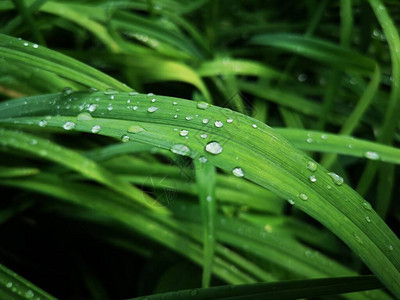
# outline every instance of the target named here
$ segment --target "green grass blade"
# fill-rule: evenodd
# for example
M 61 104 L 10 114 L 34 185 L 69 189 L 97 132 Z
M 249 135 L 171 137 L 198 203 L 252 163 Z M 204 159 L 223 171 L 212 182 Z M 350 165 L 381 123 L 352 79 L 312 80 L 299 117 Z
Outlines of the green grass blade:
M 249 285 L 230 286 L 214 287 L 206 289 L 200 289 L 186 290 L 168 293 L 151 295 L 143 297 L 133 298 L 136 299 L 147 299 L 151 300 L 162 299 L 189 299 L 193 298 L 198 299 L 284 299 L 312 298 L 331 295 L 335 295 L 353 292 L 380 288 L 382 284 L 373 276 L 359 276 L 357 277 L 349 277 L 322 279 L 301 280 L 291 281 L 285 281 L 274 283 L 253 284 Z
M 119 138 L 124 135 L 133 140 L 151 144 L 196 159 L 200 156 L 205 156 L 214 165 L 230 172 L 237 167 L 242 167 L 245 178 L 269 189 L 283 198 L 292 199 L 297 207 L 316 219 L 337 235 L 362 258 L 367 265 L 394 295 L 400 295 L 400 241 L 364 199 L 334 176 L 321 166 L 309 169 L 310 159 L 303 153 L 294 148 L 274 130 L 262 123 L 246 116 L 214 106 L 206 106 L 182 99 L 148 95 L 137 95 L 133 97 L 125 93 L 117 94 L 114 98 L 100 93 L 74 93 L 66 97 L 59 94 L 47 95 L 9 101 L 0 104 L 0 119 L 3 124 L 15 125 L 15 122 L 38 128 L 39 121 L 47 115 L 52 115 L 47 121 L 47 128 L 62 128 L 68 122 L 74 122 L 76 131 L 91 132 L 94 125 L 101 125 L 101 134 Z M 99 98 L 97 109 L 92 114 L 92 118 L 78 116 L 95 98 Z M 139 108 L 135 111 L 126 107 L 128 100 L 134 101 Z M 189 130 L 188 139 L 179 135 L 179 129 Z M 140 126 L 143 130 L 131 130 L 133 125 Z M 317 178 L 316 182 L 309 181 L 311 174 Z M 68 105 L 70 96 L 74 99 L 73 105 Z M 179 110 L 179 116 L 174 118 L 177 106 Z M 205 140 L 201 137 L 202 133 L 208 134 Z M 113 110 L 108 109 L 111 100 Z M 209 119 L 208 123 L 204 123 L 202 119 Z

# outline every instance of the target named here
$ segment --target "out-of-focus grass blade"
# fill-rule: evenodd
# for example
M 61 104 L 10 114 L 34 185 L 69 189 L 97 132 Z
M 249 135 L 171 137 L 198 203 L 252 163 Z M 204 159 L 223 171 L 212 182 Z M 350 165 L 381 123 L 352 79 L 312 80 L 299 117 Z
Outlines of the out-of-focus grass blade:
M 38 299 L 45 300 L 56 299 L 27 280 L 23 278 L 14 272 L 10 270 L 3 265 L 0 264 L 0 298 L 3 299 L 17 300 L 28 299 Z
M 151 295 L 134 298 L 138 300 L 175 299 L 254 299 L 288 299 L 311 298 L 331 295 L 335 295 L 359 291 L 376 289 L 382 286 L 380 282 L 373 276 L 360 276 L 356 277 L 348 277 L 320 279 L 285 281 L 274 283 L 270 283 L 228 286 L 214 287 L 203 289 L 199 289 L 185 290 L 167 293 Z
M 36 44 L 21 40 L 2 34 L 0 34 L 0 55 L 7 61 L 21 65 L 22 70 L 25 65 L 45 70 L 56 74 L 62 77 L 70 80 L 74 82 L 78 82 L 87 86 L 101 89 L 114 88 L 123 91 L 129 91 L 130 89 L 125 85 L 105 74 L 87 65 L 54 51 L 48 49 L 42 46 Z
M 194 160 L 196 175 L 196 180 L 202 215 L 203 228 L 204 232 L 203 234 L 204 246 L 204 259 L 202 281 L 202 287 L 209 287 L 211 278 L 213 259 L 214 261 L 215 243 L 215 229 L 216 207 L 215 187 L 216 185 L 216 171 L 213 165 L 204 161 Z
M 333 153 L 366 158 L 372 160 L 380 160 L 389 163 L 400 164 L 400 149 L 374 142 L 359 139 L 349 136 L 332 134 L 324 132 L 294 129 L 280 128 L 276 128 L 275 130 L 282 134 L 286 138 L 294 145 L 300 149 L 328 153 Z
M 39 173 L 41 171 L 40 170 L 36 168 L 20 167 L 7 167 L 1 166 L 0 169 L 0 178 L 4 178 L 21 177 L 35 175 Z
M 394 295 L 400 295 L 400 241 L 367 202 L 342 181 L 338 175 L 331 173 L 311 160 L 303 153 L 297 150 L 275 131 L 261 122 L 238 113 L 203 103 L 174 98 L 150 95 L 138 95 L 134 96 L 124 93 L 110 96 L 99 93 L 75 93 L 65 96 L 58 94 L 37 96 L 26 99 L 11 100 L 0 104 L 0 119 L 3 124 L 13 125 L 22 124 L 39 128 L 38 123 L 48 115 L 46 126 L 87 132 L 91 132 L 94 126 L 100 126 L 98 133 L 126 140 L 136 140 L 170 150 L 175 153 L 197 159 L 201 156 L 205 157 L 214 165 L 230 172 L 238 167 L 242 169 L 244 177 L 295 203 L 297 207 L 316 219 L 337 235 L 358 254 Z M 2 135 L 10 138 L 1 142 L 16 146 L 12 131 L 3 131 Z M 98 104 L 90 116 L 85 112 L 93 103 Z M 136 110 L 129 108 L 128 104 L 137 106 Z M 182 134 L 182 130 L 187 130 L 188 134 Z

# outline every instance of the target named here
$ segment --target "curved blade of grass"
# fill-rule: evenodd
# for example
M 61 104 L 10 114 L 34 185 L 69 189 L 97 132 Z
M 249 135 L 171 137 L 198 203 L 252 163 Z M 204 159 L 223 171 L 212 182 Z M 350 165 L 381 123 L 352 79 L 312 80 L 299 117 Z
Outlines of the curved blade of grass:
M 0 178 L 8 178 L 19 177 L 30 176 L 38 174 L 40 171 L 40 170 L 36 168 L 20 167 L 8 167 L 0 166 Z
M 353 292 L 381 288 L 381 283 L 373 276 L 359 276 L 355 277 L 348 277 L 321 279 L 283 281 L 275 283 L 270 283 L 243 285 L 214 287 L 203 289 L 181 290 L 181 291 L 150 295 L 142 297 L 132 298 L 137 300 L 142 299 L 154 300 L 159 299 L 189 299 L 193 298 L 198 299 L 287 299 L 310 298 L 341 294 Z
M 39 298 L 44 300 L 57 299 L 22 277 L 18 275 L 4 266 L 0 264 L 0 295 L 1 299 L 19 300 L 26 299 L 37 299 Z
M 134 140 L 155 145 L 195 158 L 205 156 L 214 165 L 228 171 L 239 166 L 243 169 L 246 178 L 267 188 L 286 199 L 295 199 L 296 206 L 323 224 L 342 239 L 349 247 L 353 249 L 395 295 L 400 295 L 400 241 L 376 213 L 372 210 L 370 205 L 348 186 L 332 179 L 327 170 L 320 166 L 313 172 L 307 168 L 310 160 L 306 155 L 292 147 L 285 139 L 265 124 L 240 114 L 213 106 L 207 106 L 205 110 L 199 109 L 195 102 L 174 98 L 155 96 L 158 110 L 154 111 L 153 97 L 138 94 L 134 99 L 139 108 L 135 111 L 126 107 L 127 101 L 132 97 L 124 93 L 117 95 L 112 101 L 113 110 L 108 110 L 110 97 L 101 93 L 75 93 L 67 97 L 57 94 L 32 97 L 24 104 L 25 99 L 12 100 L 0 104 L 0 119 L 3 124 L 15 125 L 16 122 L 37 127 L 40 120 L 47 115 L 52 115 L 47 122 L 48 127 L 61 128 L 67 122 L 74 121 L 76 125 L 74 130 L 90 132 L 94 125 L 101 125 L 101 134 L 120 138 L 124 134 Z M 98 107 L 92 114 L 94 118 L 77 119 L 77 115 L 95 98 L 99 98 Z M 214 155 L 204 150 L 206 145 L 212 142 L 218 142 L 223 149 L 223 154 Z M 188 140 L 181 136 L 173 129 L 178 127 L 189 130 Z M 141 127 L 145 130 L 136 133 L 129 132 L 132 125 Z M 223 120 L 224 127 L 215 127 L 214 121 Z M 318 179 L 313 184 L 308 178 L 312 174 Z M 208 133 L 207 139 L 199 139 L 200 133 Z M 180 109 L 178 118 L 174 118 L 176 107 Z M 204 125 L 202 118 L 206 118 L 210 121 Z M 73 97 L 74 103 L 70 104 L 69 97 Z M 227 118 L 232 119 L 232 123 L 226 122 Z
M 327 153 L 335 153 L 339 154 L 365 158 L 373 160 L 380 160 L 389 163 L 400 164 L 400 149 L 374 142 L 359 139 L 343 135 L 332 134 L 324 132 L 282 128 L 276 128 L 275 130 L 281 134 L 291 142 L 295 146 L 303 150 L 315 151 Z
M 22 65 L 21 70 L 22 72 L 25 65 L 35 68 L 42 69 L 48 71 L 75 82 L 100 89 L 114 88 L 124 91 L 129 91 L 130 89 L 125 85 L 105 74 L 87 65 L 54 51 L 48 49 L 42 46 L 35 46 L 35 44 L 21 40 L 2 34 L 0 34 L 0 54 L 5 61 L 16 63 Z
M 204 258 L 202 280 L 202 287 L 209 287 L 211 278 L 211 274 L 215 248 L 215 227 L 216 205 L 215 189 L 216 181 L 216 171 L 214 166 L 207 162 L 201 162 L 195 159 L 194 163 L 196 172 L 196 181 L 202 214 L 204 247 Z

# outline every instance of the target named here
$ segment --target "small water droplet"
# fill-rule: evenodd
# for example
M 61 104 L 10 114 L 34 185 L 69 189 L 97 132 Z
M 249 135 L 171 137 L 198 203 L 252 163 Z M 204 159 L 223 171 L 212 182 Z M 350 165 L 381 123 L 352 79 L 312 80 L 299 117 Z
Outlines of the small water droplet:
M 127 132 L 135 134 L 141 132 L 145 131 L 144 130 L 141 126 L 135 125 L 130 126 L 127 130 Z
M 200 109 L 204 110 L 208 108 L 209 106 L 209 104 L 205 102 L 197 102 L 197 108 Z
M 91 87 L 88 89 L 90 93 L 94 93 L 99 91 L 97 88 Z
M 288 199 L 288 202 L 292 205 L 296 204 L 294 203 L 296 202 L 292 199 Z
M 371 221 L 370 217 L 368 216 L 365 217 L 365 218 L 368 223 L 372 222 Z
M 308 200 L 308 196 L 304 193 L 300 193 L 299 196 L 299 198 L 305 201 Z
M 67 96 L 73 93 L 73 89 L 69 87 L 65 87 L 62 92 L 64 96 Z
M 154 96 L 154 94 L 152 93 L 148 93 L 147 96 L 150 97 Z
M 42 120 L 40 121 L 39 121 L 38 125 L 41 127 L 46 127 L 48 123 L 46 120 Z
M 124 134 L 124 135 L 121 136 L 121 141 L 123 142 L 127 142 L 131 139 L 130 138 L 129 136 Z
M 25 293 L 25 297 L 29 299 L 33 298 L 34 296 L 34 294 L 32 290 L 27 290 Z
M 328 139 L 328 136 L 326 134 L 322 134 L 321 137 L 321 139 L 325 139 L 324 140 Z
M 327 189 L 330 190 L 332 187 L 329 185 L 327 185 Z
M 175 144 L 171 147 L 170 151 L 174 153 L 180 155 L 188 156 L 190 153 L 191 152 L 189 147 L 183 144 Z
M 361 238 L 362 237 L 360 237 L 356 234 L 354 234 L 354 236 L 356 240 L 359 244 L 363 244 L 363 242 Z
M 242 169 L 243 168 L 237 167 L 236 167 L 232 170 L 232 174 L 237 177 L 244 177 L 244 173 Z
M 11 288 L 13 285 L 13 283 L 12 282 L 8 282 L 6 285 L 7 288 Z
M 209 120 L 205 118 L 205 119 L 202 120 L 203 125 L 204 124 L 206 124 L 210 121 Z
M 151 113 L 152 113 L 158 110 L 158 107 L 154 106 L 150 106 L 152 107 L 149 107 L 147 111 Z
M 156 102 L 156 99 L 153 98 L 151 101 L 152 103 Z
M 23 44 L 25 47 L 29 45 L 27 42 L 24 42 Z
M 184 118 L 189 121 L 193 119 L 193 117 L 192 116 L 188 116 Z
M 307 169 L 313 172 L 315 172 L 317 169 L 317 164 L 311 161 L 308 161 L 307 164 Z
M 297 76 L 299 77 L 297 77 L 299 82 L 305 82 L 307 79 L 307 74 L 302 73 Z
M 85 112 L 82 113 L 81 113 L 77 116 L 77 120 L 82 121 L 88 121 L 93 120 L 93 118 L 89 113 Z
M 99 106 L 96 104 L 90 104 L 88 108 L 89 113 L 90 112 L 94 112 L 97 108 Z
M 344 181 L 342 177 L 333 172 L 329 172 L 328 174 L 332 179 L 335 184 L 339 186 L 341 186 L 342 185 Z
M 205 163 L 209 160 L 205 157 L 203 156 L 200 156 L 198 160 L 200 161 L 198 162 Z
M 135 91 L 132 91 L 128 93 L 130 94 L 128 95 L 133 96 L 140 94 L 139 93 Z
M 190 131 L 184 129 L 180 131 L 180 136 L 187 136 L 189 132 Z
M 174 102 L 173 103 L 174 106 L 178 104 L 176 101 Z
M 208 135 L 204 133 L 200 135 L 202 139 L 203 137 L 203 139 L 207 138 Z
M 33 44 L 33 48 L 37 49 L 39 46 L 38 44 Z
M 214 123 L 217 128 L 223 127 L 223 123 L 222 122 L 217 120 L 218 121 L 214 121 L 216 122 Z
M 223 150 L 222 146 L 217 142 L 211 142 L 207 144 L 205 148 L 206 151 L 212 154 L 220 154 Z
M 66 130 L 71 130 L 75 128 L 75 123 L 69 121 L 65 123 L 64 122 L 63 128 Z
M 253 129 L 254 128 L 255 128 L 259 127 L 255 124 L 252 124 Z
M 313 141 L 313 139 L 311 138 L 307 138 L 306 141 L 308 143 L 312 143 Z
M 101 126 L 99 125 L 94 125 L 91 130 L 92 133 L 96 133 L 100 132 L 101 128 Z
M 212 201 L 212 197 L 211 196 L 207 196 L 206 199 L 206 201 L 211 202 Z
M 317 177 L 316 179 L 315 175 L 310 175 L 309 177 L 309 181 L 313 183 L 315 183 L 317 181 Z
M 135 112 L 138 108 L 138 106 L 133 106 L 132 108 Z
M 229 118 L 225 121 L 228 123 L 232 123 L 233 121 L 233 119 Z
M 105 95 L 113 95 L 118 94 L 118 91 L 114 89 L 110 88 L 107 88 L 104 92 Z
M 113 109 L 113 107 L 112 106 L 108 106 L 107 109 L 108 111 L 112 111 Z
M 370 203 L 366 202 L 363 202 L 362 205 L 366 210 L 371 211 L 372 211 L 372 207 Z
M 388 248 L 391 252 L 393 249 L 394 249 L 392 245 L 389 245 Z
M 174 115 L 174 119 L 177 119 L 178 117 L 178 115 Z
M 378 160 L 380 157 L 378 153 L 376 152 L 371 151 L 367 151 L 366 153 L 365 151 L 365 157 L 372 160 Z

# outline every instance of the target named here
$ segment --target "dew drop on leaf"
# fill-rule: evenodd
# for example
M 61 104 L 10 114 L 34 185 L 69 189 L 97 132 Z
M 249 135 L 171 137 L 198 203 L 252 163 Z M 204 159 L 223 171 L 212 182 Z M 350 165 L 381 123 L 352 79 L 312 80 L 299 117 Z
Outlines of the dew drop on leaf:
M 135 91 L 132 91 L 128 93 L 130 94 L 128 95 L 133 96 L 140 94 L 139 93 Z
M 135 134 L 141 132 L 145 131 L 144 130 L 141 126 L 135 125 L 130 126 L 127 130 L 127 132 Z
M 11 288 L 13 285 L 13 283 L 12 282 L 8 282 L 6 285 L 7 288 Z
M 89 113 L 85 112 L 82 113 L 81 113 L 77 116 L 77 120 L 82 121 L 88 121 L 93 120 L 93 118 Z
M 332 179 L 335 184 L 339 186 L 341 186 L 342 185 L 344 181 L 342 177 L 333 172 L 329 172 L 328 174 Z
M 207 138 L 208 135 L 205 133 L 204 133 L 200 135 L 202 139 L 203 137 L 203 139 Z
M 184 129 L 180 131 L 180 136 L 187 136 L 189 132 L 190 131 Z
M 255 124 L 252 124 L 253 129 L 254 128 L 255 128 L 259 127 Z
M 371 221 L 370 217 L 368 216 L 365 217 L 365 218 L 368 223 L 372 222 Z
M 71 94 L 72 92 L 73 94 L 73 89 L 69 87 L 65 87 L 62 92 L 64 96 L 67 96 Z
M 237 177 L 244 177 L 244 173 L 242 169 L 243 168 L 237 167 L 236 167 L 232 170 L 232 174 Z
M 220 154 L 223 150 L 222 146 L 217 142 L 211 142 L 207 144 L 205 148 L 206 151 L 212 154 Z
M 209 104 L 205 102 L 197 102 L 197 108 L 200 109 L 204 110 L 208 108 L 209 106 Z
M 188 116 L 184 118 L 189 121 L 193 119 L 193 117 L 192 116 Z
M 40 127 L 46 127 L 47 125 L 47 121 L 45 120 L 40 120 L 42 121 L 38 121 L 40 122 L 38 123 Z
M 130 138 L 129 136 L 124 134 L 124 135 L 121 136 L 121 141 L 123 142 L 127 142 L 131 139 Z
M 299 196 L 299 198 L 305 201 L 308 200 L 308 196 L 304 193 L 300 193 Z
M 203 156 L 200 156 L 198 160 L 200 161 L 198 162 L 205 163 L 209 160 L 205 157 Z
M 371 211 L 372 211 L 372 207 L 370 203 L 366 202 L 363 202 L 362 205 L 366 210 Z
M 233 121 L 233 119 L 229 118 L 225 121 L 228 123 L 232 123 Z
M 151 113 L 152 113 L 158 110 L 158 107 L 154 106 L 150 106 L 152 107 L 149 107 L 147 111 Z
M 288 202 L 292 205 L 296 204 L 294 203 L 296 202 L 292 199 L 288 199 Z
M 309 177 L 309 181 L 313 183 L 314 183 L 318 180 L 317 179 L 315 175 L 310 175 Z
M 216 122 L 214 123 L 217 128 L 223 127 L 223 123 L 221 121 L 217 120 L 218 121 L 214 121 Z
M 205 119 L 202 120 L 203 125 L 204 124 L 206 124 L 210 121 L 209 120 L 205 118 Z
M 63 128 L 66 130 L 70 130 L 74 129 L 76 125 L 75 124 L 75 123 L 69 121 L 65 123 L 64 122 Z
M 175 144 L 171 147 L 170 151 L 176 154 L 181 155 L 188 156 L 190 153 L 191 152 L 189 147 L 183 144 Z
M 308 161 L 307 164 L 307 169 L 313 172 L 315 172 L 317 169 L 317 164 L 311 161 Z
M 376 152 L 370 151 L 366 151 L 368 152 L 364 152 L 366 153 L 364 154 L 366 158 L 373 160 L 378 160 L 380 157 L 378 153 Z
M 114 95 L 118 93 L 118 91 L 111 88 L 107 88 L 104 92 L 105 95 Z
M 95 125 L 91 128 L 91 132 L 93 133 L 97 133 L 100 132 L 101 128 L 101 126 L 99 125 Z

